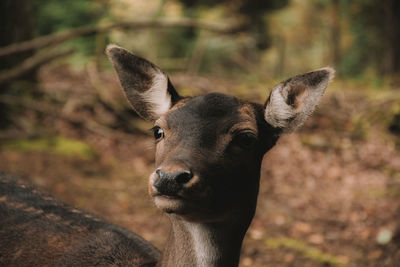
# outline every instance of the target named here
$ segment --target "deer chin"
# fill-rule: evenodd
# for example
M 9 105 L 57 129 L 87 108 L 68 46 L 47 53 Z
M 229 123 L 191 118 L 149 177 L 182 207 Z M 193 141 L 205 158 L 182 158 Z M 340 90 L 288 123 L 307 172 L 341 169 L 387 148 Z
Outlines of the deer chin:
M 153 199 L 155 204 L 157 208 L 166 213 L 170 214 L 172 213 L 180 215 L 184 215 L 192 211 L 193 207 L 192 203 L 188 200 L 179 197 L 160 195 L 155 195 L 157 196 L 153 196 Z

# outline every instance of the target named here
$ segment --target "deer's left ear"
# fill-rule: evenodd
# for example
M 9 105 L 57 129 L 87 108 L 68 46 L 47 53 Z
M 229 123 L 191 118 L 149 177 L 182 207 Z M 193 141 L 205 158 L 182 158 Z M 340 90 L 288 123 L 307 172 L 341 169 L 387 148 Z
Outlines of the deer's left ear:
M 125 49 L 122 48 L 115 45 L 109 45 L 106 50 L 106 52 L 112 63 L 118 75 L 121 85 L 128 100 L 136 112 L 143 118 L 147 120 L 154 121 L 169 110 L 180 98 L 170 81 L 168 77 L 162 70 L 152 63 L 142 58 L 135 56 Z
M 311 114 L 320 100 L 328 84 L 332 79 L 334 75 L 334 70 L 328 67 L 304 74 L 293 77 L 279 84 L 273 88 L 269 97 L 265 104 L 264 118 L 272 127 L 281 129 L 282 133 L 290 133 L 302 125 Z

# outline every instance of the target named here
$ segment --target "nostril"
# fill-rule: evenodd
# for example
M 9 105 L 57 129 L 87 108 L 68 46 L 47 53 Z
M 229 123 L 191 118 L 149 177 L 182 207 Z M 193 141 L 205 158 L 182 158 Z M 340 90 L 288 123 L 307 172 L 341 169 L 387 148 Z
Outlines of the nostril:
M 161 169 L 157 169 L 156 172 L 156 173 L 158 176 L 158 177 L 162 178 L 164 176 L 165 172 Z
M 183 171 L 175 175 L 175 181 L 180 184 L 185 184 L 191 180 L 193 176 L 192 172 L 187 171 Z
M 156 176 L 152 184 L 152 185 L 156 190 L 159 194 L 167 196 L 177 196 L 178 192 L 183 188 L 184 184 L 188 182 L 193 176 L 191 172 L 187 171 L 180 171 L 173 173 L 168 173 L 161 169 L 157 169 L 155 172 Z
M 191 180 L 193 176 L 192 172 L 188 171 L 180 171 L 172 173 L 165 172 L 164 170 L 160 169 L 156 169 L 155 173 L 157 176 L 154 183 L 155 186 L 162 183 L 172 183 L 178 185 L 183 185 L 190 181 Z

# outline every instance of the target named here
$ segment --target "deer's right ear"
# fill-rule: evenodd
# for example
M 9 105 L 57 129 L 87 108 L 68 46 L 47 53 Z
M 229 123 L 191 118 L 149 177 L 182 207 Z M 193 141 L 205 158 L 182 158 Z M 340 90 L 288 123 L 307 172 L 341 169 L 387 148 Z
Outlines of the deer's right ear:
M 122 48 L 115 45 L 109 45 L 106 50 L 106 52 L 114 67 L 118 75 L 122 87 L 128 100 L 136 112 L 143 118 L 147 120 L 154 121 L 169 110 L 180 98 L 180 97 L 171 83 L 167 75 L 159 68 L 150 62 L 142 58 L 135 56 L 125 49 Z

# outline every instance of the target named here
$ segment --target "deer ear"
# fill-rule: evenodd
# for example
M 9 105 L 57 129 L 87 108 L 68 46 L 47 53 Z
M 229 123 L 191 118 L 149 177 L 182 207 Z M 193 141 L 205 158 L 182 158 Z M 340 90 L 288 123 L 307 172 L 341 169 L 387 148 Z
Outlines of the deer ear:
M 293 77 L 279 84 L 273 88 L 269 97 L 265 104 L 264 118 L 273 127 L 281 129 L 282 133 L 290 133 L 302 125 L 311 114 L 320 100 L 329 82 L 333 79 L 334 71 L 332 68 L 327 67 L 304 74 Z
M 122 48 L 115 45 L 109 45 L 106 50 L 106 52 L 114 67 L 118 75 L 121 85 L 128 100 L 136 112 L 142 117 L 147 120 L 154 121 L 169 110 L 180 98 L 170 81 L 167 75 L 159 68 L 150 62 L 142 58 L 135 56 L 125 49 Z

